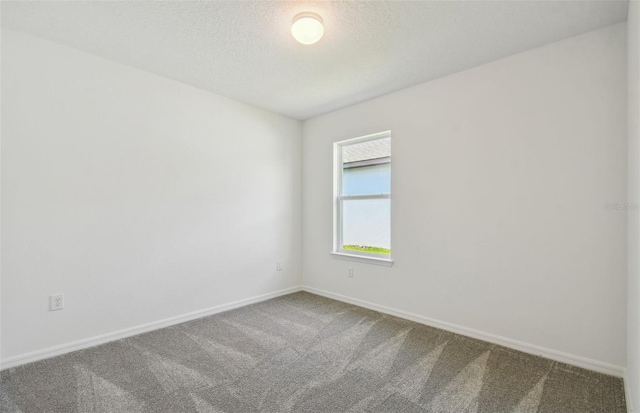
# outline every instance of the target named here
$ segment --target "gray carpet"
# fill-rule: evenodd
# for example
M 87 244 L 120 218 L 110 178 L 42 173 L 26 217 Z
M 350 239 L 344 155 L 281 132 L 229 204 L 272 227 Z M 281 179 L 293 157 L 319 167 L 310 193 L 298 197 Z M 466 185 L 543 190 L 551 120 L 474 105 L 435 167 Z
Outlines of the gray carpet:
M 285 412 L 387 412 L 391 413 L 460 412 L 595 412 L 610 413 L 626 411 L 622 381 L 616 378 L 584 370 L 307 293 L 297 293 L 164 329 L 1 372 L 0 407 L 1 412 Z

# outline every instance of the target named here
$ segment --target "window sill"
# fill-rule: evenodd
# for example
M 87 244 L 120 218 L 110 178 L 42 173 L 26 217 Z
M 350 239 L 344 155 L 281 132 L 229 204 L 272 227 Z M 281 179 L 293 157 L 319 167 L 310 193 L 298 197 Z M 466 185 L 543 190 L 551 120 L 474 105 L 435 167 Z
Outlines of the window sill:
M 372 264 L 385 266 L 389 267 L 393 265 L 393 259 L 375 257 L 350 254 L 339 252 L 329 252 L 334 257 L 332 258 L 354 261 Z

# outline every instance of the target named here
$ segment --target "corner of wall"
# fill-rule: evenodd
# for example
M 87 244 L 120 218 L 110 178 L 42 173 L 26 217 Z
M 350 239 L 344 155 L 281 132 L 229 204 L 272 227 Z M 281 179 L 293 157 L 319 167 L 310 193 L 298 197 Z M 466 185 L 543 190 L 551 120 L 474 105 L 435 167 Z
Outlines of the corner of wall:
M 627 404 L 630 412 L 640 409 L 640 253 L 640 212 L 636 209 L 630 209 L 628 217 L 628 269 L 627 302 L 627 366 L 624 378 Z M 627 25 L 628 91 L 628 203 L 636 205 L 640 202 L 640 65 L 640 0 L 631 0 L 629 4 Z

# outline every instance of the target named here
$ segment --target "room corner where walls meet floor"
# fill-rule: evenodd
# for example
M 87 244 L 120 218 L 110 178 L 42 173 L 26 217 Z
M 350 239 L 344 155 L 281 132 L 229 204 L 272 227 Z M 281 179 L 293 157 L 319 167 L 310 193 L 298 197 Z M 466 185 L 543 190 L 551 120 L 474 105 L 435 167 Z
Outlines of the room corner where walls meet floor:
M 342 411 L 412 413 L 468 411 L 472 412 L 523 411 L 577 413 L 625 412 L 621 379 L 592 372 L 343 302 L 304 292 L 297 292 L 43 361 L 4 371 L 1 378 L 0 405 L 3 411 L 105 412 L 122 411 L 153 412 L 211 410 L 229 412 L 338 412 Z
M 241 300 L 217 306 L 191 313 L 98 336 L 6 359 L 0 362 L 0 370 L 7 369 L 87 348 L 156 330 L 216 314 L 290 294 L 302 291 L 350 304 L 422 324 L 430 327 L 442 329 L 453 333 L 495 344 L 589 370 L 621 378 L 625 377 L 625 369 L 621 367 L 537 346 L 488 333 L 445 322 L 351 297 L 303 285 Z

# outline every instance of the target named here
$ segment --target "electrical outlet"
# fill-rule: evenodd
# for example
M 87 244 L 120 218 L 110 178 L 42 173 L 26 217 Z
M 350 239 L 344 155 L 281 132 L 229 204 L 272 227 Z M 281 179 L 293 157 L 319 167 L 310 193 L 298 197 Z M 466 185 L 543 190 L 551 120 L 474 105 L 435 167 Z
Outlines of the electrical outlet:
M 348 268 L 348 276 L 349 278 L 353 278 L 354 274 L 354 269 L 352 268 Z
M 278 271 L 282 270 L 282 261 L 278 260 L 277 262 L 276 260 L 276 270 Z
M 57 294 L 59 295 L 54 295 L 50 296 L 50 309 L 51 311 L 60 310 L 64 308 L 64 295 L 62 294 Z

